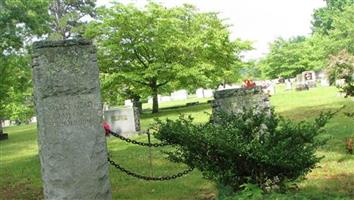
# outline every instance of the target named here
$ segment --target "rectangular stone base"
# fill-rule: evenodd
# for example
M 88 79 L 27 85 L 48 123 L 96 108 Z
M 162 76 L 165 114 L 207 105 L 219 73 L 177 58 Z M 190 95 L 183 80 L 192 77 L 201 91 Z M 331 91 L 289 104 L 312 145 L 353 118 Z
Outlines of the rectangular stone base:
M 0 134 L 0 140 L 4 140 L 8 139 L 8 134 L 6 133 L 2 133 L 4 134 Z

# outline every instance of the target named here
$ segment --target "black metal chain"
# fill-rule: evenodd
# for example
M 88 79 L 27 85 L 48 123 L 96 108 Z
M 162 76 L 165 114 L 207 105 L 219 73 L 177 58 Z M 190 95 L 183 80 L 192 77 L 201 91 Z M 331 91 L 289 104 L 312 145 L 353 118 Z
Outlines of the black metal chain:
M 169 145 L 171 144 L 165 143 L 150 143 L 140 142 L 132 139 L 126 138 L 120 135 L 119 134 L 112 131 L 110 131 L 110 134 L 113 135 L 113 136 L 118 138 L 129 143 L 130 143 L 143 146 L 152 147 L 160 147 Z
M 141 179 L 148 181 L 163 181 L 172 180 L 183 176 L 186 175 L 192 171 L 193 171 L 194 168 L 190 168 L 188 169 L 173 175 L 169 176 L 160 176 L 156 177 L 140 175 L 136 173 L 130 171 L 126 169 L 117 163 L 112 160 L 108 157 L 108 162 L 116 168 L 120 170 L 128 175 L 132 176 L 136 178 Z

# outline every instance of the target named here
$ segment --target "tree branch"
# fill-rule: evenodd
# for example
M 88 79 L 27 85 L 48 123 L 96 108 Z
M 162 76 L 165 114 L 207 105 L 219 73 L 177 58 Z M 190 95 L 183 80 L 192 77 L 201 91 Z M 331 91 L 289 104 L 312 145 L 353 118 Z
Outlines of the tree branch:
M 171 82 L 169 80 L 162 83 L 158 84 L 157 83 L 157 87 L 160 87 L 167 84 L 169 82 Z
M 136 57 L 141 64 L 146 68 L 148 68 L 148 66 L 140 57 L 140 56 L 135 49 L 133 51 Z

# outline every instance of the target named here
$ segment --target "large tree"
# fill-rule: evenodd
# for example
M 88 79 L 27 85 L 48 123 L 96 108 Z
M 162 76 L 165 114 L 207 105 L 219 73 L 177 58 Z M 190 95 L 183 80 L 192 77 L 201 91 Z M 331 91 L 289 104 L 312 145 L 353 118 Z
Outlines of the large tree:
M 19 0 L 15 1 L 11 0 L 2 0 L 0 3 L 0 65 L 0 122 L 5 119 L 16 115 L 18 117 L 22 113 L 31 111 L 23 109 L 28 102 L 29 104 L 31 96 L 29 90 L 31 86 L 30 81 L 31 79 L 28 54 L 25 48 L 26 41 L 29 41 L 32 35 L 39 35 L 47 31 L 46 20 L 48 17 L 47 12 L 48 0 L 35 0 L 31 1 L 23 0 Z M 0 127 L 0 132 L 2 132 L 2 127 Z
M 324 38 L 320 35 L 314 35 L 308 38 L 304 37 L 299 37 L 291 38 L 287 40 L 280 38 L 271 43 L 270 48 L 270 52 L 260 61 L 260 65 L 262 70 L 266 77 L 272 78 L 283 77 L 288 78 L 293 77 L 305 70 L 317 70 L 323 68 L 325 65 L 325 59 L 328 53 L 327 48 L 326 48 L 330 41 L 328 38 Z
M 325 0 L 327 4 L 326 6 L 315 10 L 313 17 L 312 26 L 313 24 L 313 31 L 322 34 L 328 35 L 330 30 L 334 29 L 333 24 L 333 17 L 338 14 L 342 12 L 347 6 L 354 5 L 354 0 Z
M 51 31 L 50 36 L 49 34 L 49 39 L 55 40 L 62 39 L 67 39 L 73 37 L 79 37 L 84 31 L 85 25 L 84 27 L 85 22 L 84 17 L 95 17 L 95 4 L 96 0 L 50 0 L 49 11 L 50 17 L 49 24 Z
M 218 17 L 216 13 L 200 13 L 193 6 L 187 5 L 171 8 L 167 8 L 159 4 L 150 2 L 144 9 L 139 9 L 132 5 L 117 4 L 109 9 L 102 8 L 99 13 L 98 20 L 92 23 L 87 33 L 87 37 L 95 37 L 98 48 L 100 70 L 104 78 L 115 84 L 119 82 L 123 85 L 120 90 L 127 88 L 135 95 L 143 95 L 150 94 L 153 98 L 153 113 L 158 112 L 158 93 L 170 92 L 174 89 L 185 88 L 189 89 L 201 86 L 215 86 L 222 83 L 225 77 L 230 80 L 237 75 L 237 69 L 240 62 L 240 52 L 250 49 L 250 43 L 239 40 L 231 41 L 229 37 L 230 33 L 227 26 Z M 113 84 L 111 88 L 115 88 Z

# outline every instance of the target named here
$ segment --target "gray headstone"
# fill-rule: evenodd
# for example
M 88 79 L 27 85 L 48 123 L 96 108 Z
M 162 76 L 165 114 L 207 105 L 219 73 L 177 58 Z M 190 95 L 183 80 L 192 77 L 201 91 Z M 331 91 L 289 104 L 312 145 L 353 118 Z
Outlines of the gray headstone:
M 261 109 L 266 109 L 270 108 L 269 97 L 261 90 L 263 89 L 259 86 L 254 87 L 256 88 L 250 89 L 241 88 L 233 89 L 219 90 L 214 92 L 213 114 L 221 111 L 228 113 L 237 113 L 242 111 L 243 107 L 249 108 L 250 107 Z M 215 121 L 215 116 L 214 119 Z
M 96 61 L 95 48 L 87 40 L 69 40 L 65 41 L 44 41 L 33 43 L 33 78 L 37 115 L 39 152 L 45 199 L 80 199 L 84 200 L 95 199 L 112 199 L 108 171 L 106 142 L 101 124 L 102 120 L 102 106 L 100 96 L 99 73 Z
M 139 113 L 138 108 L 132 107 L 128 107 L 124 108 L 120 108 L 112 109 L 104 111 L 104 115 L 105 119 L 107 122 L 111 127 L 112 131 L 113 131 L 127 137 L 134 135 L 139 131 L 140 131 L 140 124 Z

